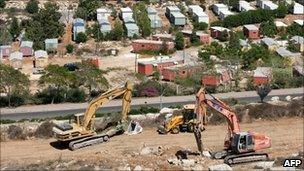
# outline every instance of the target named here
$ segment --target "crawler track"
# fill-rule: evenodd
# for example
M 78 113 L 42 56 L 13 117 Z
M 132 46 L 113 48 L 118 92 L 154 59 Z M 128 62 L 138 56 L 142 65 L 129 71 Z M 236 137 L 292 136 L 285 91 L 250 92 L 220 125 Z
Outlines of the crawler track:
M 93 136 L 77 140 L 73 141 L 72 140 L 69 144 L 69 149 L 73 151 L 78 149 L 94 145 L 104 143 L 102 142 L 107 142 L 109 140 L 109 136 L 107 135 L 95 135 L 97 136 Z

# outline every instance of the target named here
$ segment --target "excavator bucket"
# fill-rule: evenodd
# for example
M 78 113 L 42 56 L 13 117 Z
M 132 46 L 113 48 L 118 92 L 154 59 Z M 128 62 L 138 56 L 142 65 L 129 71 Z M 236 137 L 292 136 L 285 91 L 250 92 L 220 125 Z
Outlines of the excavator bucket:
M 131 135 L 137 134 L 141 133 L 143 129 L 138 122 L 134 121 L 131 121 L 127 129 L 127 130 L 126 134 Z

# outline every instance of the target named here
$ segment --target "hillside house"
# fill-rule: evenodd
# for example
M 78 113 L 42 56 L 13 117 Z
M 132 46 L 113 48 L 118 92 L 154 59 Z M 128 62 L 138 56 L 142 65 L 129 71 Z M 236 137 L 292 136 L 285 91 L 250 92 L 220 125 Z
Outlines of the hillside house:
M 292 73 L 293 71 L 293 76 L 297 77 L 304 76 L 304 70 L 302 65 L 295 65 L 294 64 L 293 69 Z
M 165 14 L 166 16 L 169 20 L 170 22 L 170 17 L 172 12 L 180 12 L 180 9 L 176 6 L 168 6 L 167 5 Z
M 23 55 L 23 57 L 29 57 L 33 55 L 33 42 L 31 41 L 22 41 L 20 47 L 20 51 Z
M 139 33 L 139 27 L 134 23 L 125 23 L 124 25 L 127 33 L 127 37 L 130 37 L 131 38 L 135 36 L 136 34 L 138 37 Z
M 241 0 L 240 2 L 239 0 L 238 7 L 238 11 L 240 12 L 244 12 L 252 10 L 255 10 L 255 8 L 251 6 L 249 2 Z
M 138 72 L 147 76 L 151 76 L 156 71 L 162 71 L 164 68 L 176 65 L 182 64 L 184 63 L 184 59 L 182 57 L 178 56 L 171 57 L 167 56 L 160 56 L 155 59 L 150 61 L 139 61 L 138 64 Z
M 196 35 L 199 39 L 201 44 L 210 44 L 212 39 L 209 34 L 206 33 L 202 31 L 198 31 L 197 30 Z M 190 38 L 192 34 L 192 30 L 183 30 L 180 32 L 182 32 L 184 36 L 188 38 L 190 42 Z
M 273 3 L 272 1 L 263 1 L 263 4 L 262 9 L 273 10 L 277 9 L 278 7 L 278 5 Z
M 0 54 L 1 58 L 5 58 L 9 57 L 12 49 L 10 45 L 2 45 L 4 46 L 0 46 Z
M 231 75 L 228 69 L 226 68 L 217 68 L 214 73 L 207 74 L 203 76 L 202 77 L 202 85 L 207 86 L 213 86 L 226 85 L 230 83 L 231 83 L 232 77 L 231 79 Z
M 253 72 L 253 83 L 254 85 L 258 85 L 267 84 L 271 82 L 272 73 L 272 69 L 269 67 L 257 67 Z
M 298 50 L 301 52 L 303 52 L 304 50 L 304 37 L 298 36 L 294 36 L 291 38 L 291 42 L 296 45 Z
M 225 20 L 223 19 L 231 15 L 234 15 L 234 13 L 228 10 L 221 10 L 219 13 L 219 19 L 221 20 Z
M 111 11 L 109 9 L 105 8 L 99 8 L 96 10 L 97 14 L 97 21 L 104 19 L 108 19 L 111 15 Z
M 259 28 L 254 25 L 244 25 L 243 27 L 243 31 L 245 36 L 250 39 L 258 39 L 260 38 L 259 29 Z
M 80 18 L 76 18 L 73 23 L 73 40 L 76 40 L 77 36 L 77 34 L 81 33 L 81 32 L 85 33 L 85 22 L 84 20 Z
M 242 51 L 246 51 L 250 49 L 251 47 L 248 41 L 247 40 L 239 39 L 240 45 L 242 47 Z
M 133 18 L 133 12 L 131 8 L 129 7 L 125 7 L 127 8 L 121 8 L 120 11 L 121 9 L 120 16 L 123 21 L 124 21 L 126 17 L 127 18 Z
M 199 5 L 189 5 L 189 12 L 192 13 L 193 17 L 194 17 L 195 21 L 200 23 L 203 22 L 209 24 L 209 17 L 203 10 Z
M 33 66 L 34 68 L 38 68 L 40 69 L 45 68 L 48 64 L 48 56 L 47 51 L 42 50 L 38 50 L 34 52 L 34 57 Z
M 292 10 L 293 15 L 294 14 L 298 14 L 299 15 L 304 14 L 304 6 L 301 4 L 295 2 L 293 7 Z
M 220 11 L 225 10 L 229 10 L 228 6 L 224 4 L 214 4 L 212 7 L 213 12 L 217 15 L 221 14 L 220 13 Z
M 104 18 L 103 18 L 99 20 L 100 28 L 101 33 L 104 35 L 105 35 L 111 32 L 111 29 L 112 31 L 111 25 L 108 19 Z
M 277 28 L 284 28 L 288 26 L 284 23 L 280 21 L 275 21 L 274 23 Z
M 184 79 L 190 76 L 195 73 L 198 69 L 197 65 L 195 64 L 181 64 L 179 65 L 172 66 L 166 67 L 164 68 L 161 73 L 162 75 L 162 79 L 168 81 L 174 81 L 177 77 L 181 79 Z
M 264 38 L 261 40 L 261 44 L 263 45 L 269 50 L 275 51 L 278 47 L 279 45 L 276 40 L 275 40 L 271 38 Z
M 22 63 L 23 53 L 22 53 L 18 51 L 14 52 L 9 55 L 9 58 L 10 66 L 14 68 L 15 69 L 22 69 Z
M 301 26 L 303 26 L 304 24 L 304 20 L 296 19 L 298 20 L 294 20 L 293 22 L 300 25 Z
M 180 12 L 173 12 L 171 13 L 170 14 L 170 20 L 173 25 L 178 26 L 184 26 L 186 23 L 186 19 L 185 15 L 184 15 Z
M 223 31 L 224 33 L 225 29 L 228 33 L 230 30 L 228 29 L 223 27 L 217 26 L 213 26 L 215 27 L 210 27 L 211 36 L 212 38 L 216 38 L 216 39 L 220 37 Z
M 139 40 L 135 40 L 132 42 L 133 52 L 137 52 L 136 53 L 143 51 L 160 51 L 166 49 L 168 51 L 173 50 L 174 48 L 174 43 L 172 42 L 166 42 L 153 40 L 137 39 Z
M 56 51 L 58 47 L 58 39 L 56 38 L 52 39 L 45 39 L 45 50 L 48 51 Z
M 153 8 L 152 7 L 148 7 L 147 9 L 149 20 L 150 20 L 151 28 L 161 28 L 162 26 L 162 22 L 161 18 L 157 15 L 157 11 Z
M 290 51 L 283 47 L 278 47 L 280 48 L 276 49 L 276 52 L 279 56 L 284 57 L 300 57 L 301 55 L 301 53 L 294 53 Z

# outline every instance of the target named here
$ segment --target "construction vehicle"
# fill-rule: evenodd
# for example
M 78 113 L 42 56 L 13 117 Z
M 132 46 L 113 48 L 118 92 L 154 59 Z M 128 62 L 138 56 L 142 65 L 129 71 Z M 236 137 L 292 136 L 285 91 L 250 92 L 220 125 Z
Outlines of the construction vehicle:
M 180 115 L 176 115 L 174 114 L 165 121 L 164 124 L 159 126 L 157 131 L 161 134 L 165 134 L 169 132 L 173 134 L 177 134 L 181 131 L 188 132 L 193 132 L 194 126 L 196 123 L 196 116 L 194 110 L 195 112 L 195 104 L 186 104 L 188 105 L 184 105 Z
M 74 150 L 108 141 L 109 138 L 117 134 L 121 134 L 126 130 L 127 126 L 127 115 L 130 110 L 131 97 L 132 93 L 133 85 L 128 81 L 123 87 L 117 88 L 112 89 L 102 94 L 91 101 L 88 106 L 84 114 L 75 114 L 73 123 L 56 123 L 53 129 L 53 133 L 55 138 L 60 142 L 65 142 L 69 143 L 69 149 Z M 95 114 L 96 110 L 115 98 L 120 96 L 123 95 L 122 100 L 122 114 L 121 119 L 118 124 L 114 129 L 111 129 L 105 133 L 98 134 L 95 130 L 94 125 Z
M 223 151 L 215 152 L 212 156 L 217 159 L 224 158 L 224 162 L 229 165 L 248 162 L 268 160 L 268 153 L 257 153 L 256 151 L 269 148 L 271 147 L 271 139 L 265 135 L 249 131 L 247 132 L 241 132 L 240 126 L 236 115 L 232 108 L 217 98 L 211 95 L 212 99 L 210 100 L 206 98 L 206 93 L 203 87 L 198 91 L 196 96 L 197 108 L 196 112 L 198 121 L 198 125 L 202 123 L 202 118 L 206 113 L 206 108 L 209 107 L 213 109 L 226 118 L 226 120 L 228 123 L 228 131 L 227 136 L 224 143 L 224 147 L 225 147 Z M 201 139 L 201 132 L 197 130 L 197 125 L 194 129 L 194 133 L 200 153 L 202 154 L 203 145 Z

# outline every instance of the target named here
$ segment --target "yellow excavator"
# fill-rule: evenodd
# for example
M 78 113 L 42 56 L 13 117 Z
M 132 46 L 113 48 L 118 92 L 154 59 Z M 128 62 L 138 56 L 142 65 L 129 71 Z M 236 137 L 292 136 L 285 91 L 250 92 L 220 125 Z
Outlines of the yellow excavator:
M 73 123 L 55 123 L 53 130 L 54 137 L 60 142 L 68 142 L 70 150 L 74 150 L 88 146 L 90 146 L 104 142 L 108 141 L 109 138 L 117 134 L 123 133 L 126 129 L 128 125 L 127 124 L 127 116 L 130 110 L 130 106 L 133 87 L 132 83 L 129 80 L 123 87 L 117 88 L 112 89 L 102 94 L 96 98 L 91 101 L 84 114 L 75 114 Z M 104 105 L 113 99 L 123 95 L 122 100 L 122 116 L 120 121 L 116 128 L 110 130 L 105 133 L 99 134 L 95 131 L 94 124 L 95 114 L 96 110 Z
M 174 114 L 165 121 L 164 124 L 159 126 L 157 131 L 161 134 L 165 134 L 170 132 L 170 133 L 174 134 L 178 134 L 180 131 L 193 132 L 194 127 L 196 124 L 196 123 L 195 104 L 186 104 L 188 105 L 184 105 L 182 110 L 181 111 L 182 114 L 180 115 L 176 115 Z

